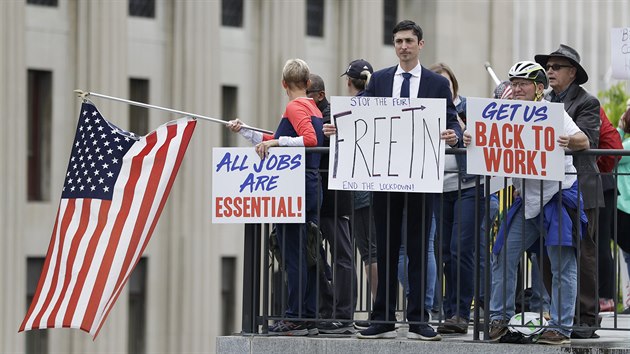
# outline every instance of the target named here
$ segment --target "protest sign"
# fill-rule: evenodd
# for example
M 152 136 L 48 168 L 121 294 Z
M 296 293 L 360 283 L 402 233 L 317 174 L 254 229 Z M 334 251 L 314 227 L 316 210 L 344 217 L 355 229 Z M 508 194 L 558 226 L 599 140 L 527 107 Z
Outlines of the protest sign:
M 564 112 L 562 104 L 558 103 L 490 99 L 469 97 L 467 103 L 467 130 L 472 136 L 472 143 L 467 152 L 467 173 L 472 174 L 511 177 L 516 177 L 560 181 L 564 179 L 564 150 L 558 146 L 557 140 L 564 130 L 563 120 Z
M 625 80 L 630 79 L 630 27 L 624 28 L 611 28 L 611 55 L 612 77 L 616 79 Z
M 213 148 L 212 201 L 213 212 L 212 223 L 305 223 L 305 149 L 294 147 L 281 147 L 271 148 L 267 157 L 262 161 L 253 148 Z
M 439 138 L 446 125 L 446 104 L 444 99 L 367 97 L 331 97 L 331 117 L 337 128 L 337 134 L 331 137 L 329 175 L 329 189 L 404 192 L 441 192 L 443 183 L 445 142 Z

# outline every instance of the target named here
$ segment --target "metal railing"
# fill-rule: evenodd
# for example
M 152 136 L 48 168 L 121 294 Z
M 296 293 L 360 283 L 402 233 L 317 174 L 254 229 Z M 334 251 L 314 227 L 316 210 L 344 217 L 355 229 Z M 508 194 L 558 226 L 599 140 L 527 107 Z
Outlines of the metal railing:
M 267 334 L 270 322 L 284 319 L 287 297 L 286 277 L 283 272 L 284 261 L 279 262 L 270 251 L 270 236 L 274 225 L 246 224 L 244 239 L 243 306 L 242 334 Z M 506 213 L 513 200 L 510 190 L 505 188 L 496 201 L 499 205 L 497 215 L 491 215 L 491 203 L 488 177 L 477 177 L 475 183 L 474 210 L 454 210 L 461 215 L 474 212 L 475 220 L 473 233 L 474 245 L 457 244 L 457 253 L 467 248 L 474 247 L 473 282 L 474 293 L 471 303 L 470 324 L 474 340 L 489 339 L 490 317 L 488 307 L 491 290 L 491 254 L 498 229 L 507 222 Z M 302 308 L 291 319 L 317 322 L 336 320 L 349 320 L 335 317 L 337 299 L 333 291 L 333 316 L 320 316 L 320 310 L 322 289 L 329 284 L 331 251 L 319 237 L 316 244 L 321 245 L 321 255 L 314 266 L 318 275 L 315 282 L 316 304 L 315 314 L 306 316 L 306 310 Z M 441 245 L 444 223 L 437 223 L 435 230 L 436 281 L 434 307 L 443 308 L 445 291 L 454 291 L 455 303 L 459 303 L 463 295 L 460 286 L 463 278 L 470 275 L 461 271 L 461 264 L 455 264 L 457 284 L 444 284 L 444 253 Z M 331 286 L 341 286 L 356 297 L 356 305 L 352 321 L 369 319 L 373 298 L 370 290 L 368 277 L 358 254 L 354 246 L 354 263 L 358 280 L 357 284 L 337 284 L 333 281 Z M 546 287 L 540 288 L 542 280 L 531 280 L 536 265 L 543 274 L 551 267 L 543 257 L 538 256 L 535 261 L 529 261 L 522 253 L 520 264 L 519 278 L 514 301 L 517 313 L 529 309 L 528 290 L 532 286 L 539 286 L 538 291 Z M 619 267 L 624 265 L 617 255 L 617 240 L 620 234 L 616 227 L 616 196 L 613 205 L 604 208 L 614 208 L 613 234 L 611 238 L 613 245 L 614 275 L 598 273 L 598 277 L 611 276 L 614 282 L 615 306 L 618 306 L 619 282 Z M 406 297 L 404 284 L 399 284 L 397 297 L 396 314 L 402 316 L 397 319 L 389 319 L 388 323 L 405 324 Z M 593 150 L 566 153 L 578 156 L 630 156 L 630 150 Z M 578 275 L 578 299 L 574 329 L 582 322 L 580 315 L 579 287 L 580 281 L 579 272 L 580 238 L 577 243 Z M 545 254 L 544 238 L 540 237 L 531 248 L 540 255 Z M 614 312 L 614 326 L 605 328 L 594 325 L 591 329 L 604 330 L 630 330 L 618 326 L 616 311 Z M 439 326 L 444 324 L 445 317 L 437 317 L 420 322 Z M 443 203 L 433 210 L 437 220 L 442 219 L 444 211 Z M 328 148 L 307 148 L 307 153 L 328 153 Z M 615 179 L 614 194 L 617 195 L 617 178 L 626 174 L 619 174 L 616 169 L 610 173 Z M 466 149 L 447 149 L 447 154 L 466 154 Z M 426 271 L 422 278 L 421 294 L 426 294 Z M 541 307 L 536 310 L 541 317 L 545 315 L 546 309 Z M 462 197 L 461 181 L 457 193 L 457 199 Z M 457 235 L 471 230 L 462 230 L 460 225 Z M 599 239 L 599 230 L 595 228 L 595 239 Z M 423 242 L 422 251 L 425 256 L 427 251 Z M 285 244 L 277 245 L 286 252 Z M 425 306 L 425 299 L 421 299 L 421 306 Z M 350 220 L 356 219 L 353 211 Z M 372 209 L 370 205 L 370 217 L 373 217 Z M 599 217 L 599 208 L 594 214 Z M 504 309 L 508 300 L 504 299 Z M 445 171 L 445 174 L 457 172 Z M 337 240 L 333 234 L 332 241 Z M 543 276 L 548 284 L 549 279 Z M 429 235 L 424 234 L 423 239 Z

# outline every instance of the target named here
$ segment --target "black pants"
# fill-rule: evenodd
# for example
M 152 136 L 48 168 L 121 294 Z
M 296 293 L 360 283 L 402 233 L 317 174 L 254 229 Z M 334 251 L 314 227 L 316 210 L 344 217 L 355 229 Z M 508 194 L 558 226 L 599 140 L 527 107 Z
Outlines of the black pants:
M 374 192 L 374 213 L 377 236 L 378 284 L 373 314 L 374 320 L 396 321 L 395 314 L 398 285 L 397 275 L 399 252 L 402 241 L 401 232 L 403 209 L 407 207 L 407 242 L 406 247 L 409 261 L 408 266 L 409 293 L 407 297 L 408 302 L 407 311 L 407 321 L 425 322 L 429 320 L 429 315 L 425 308 L 424 300 L 426 287 L 427 251 L 432 215 L 433 194 L 421 193 L 402 193 Z

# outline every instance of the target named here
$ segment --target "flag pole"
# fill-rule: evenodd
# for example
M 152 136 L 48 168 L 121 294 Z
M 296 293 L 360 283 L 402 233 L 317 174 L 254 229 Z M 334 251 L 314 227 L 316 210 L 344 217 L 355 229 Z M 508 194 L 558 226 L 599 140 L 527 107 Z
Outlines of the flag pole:
M 496 74 L 492 68 L 490 63 L 486 61 L 485 66 L 485 67 L 488 72 L 497 86 L 498 85 L 502 82 L 501 81 Z
M 86 101 L 88 96 L 93 96 L 111 100 L 125 103 L 141 107 L 155 109 L 169 112 L 204 120 L 225 125 L 229 125 L 229 122 L 224 120 L 200 115 L 196 114 L 164 107 L 153 105 L 143 103 L 124 99 L 120 98 L 97 93 L 79 90 L 78 89 L 73 91 L 79 96 Z M 273 134 L 273 131 L 266 130 L 259 128 L 253 127 L 243 124 L 242 127 L 243 128 L 268 134 Z

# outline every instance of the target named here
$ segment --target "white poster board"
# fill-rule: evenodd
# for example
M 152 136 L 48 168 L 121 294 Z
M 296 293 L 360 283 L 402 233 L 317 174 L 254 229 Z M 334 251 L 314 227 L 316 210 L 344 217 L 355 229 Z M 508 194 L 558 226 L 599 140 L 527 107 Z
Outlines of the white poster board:
M 564 151 L 557 143 L 558 136 L 564 131 L 563 118 L 564 112 L 562 103 L 537 102 L 512 100 L 500 100 L 469 97 L 467 101 L 467 130 L 472 136 L 472 143 L 467 150 L 467 173 L 473 174 L 561 181 L 565 178 Z
M 213 148 L 212 195 L 212 223 L 305 223 L 305 149 L 294 147 L 278 147 L 269 149 L 269 155 L 262 161 L 252 146 L 247 148 Z
M 621 80 L 630 80 L 630 27 L 626 27 L 624 28 L 611 28 L 611 55 L 612 77 Z
M 442 192 L 443 186 L 445 143 L 439 136 L 446 126 L 446 104 L 444 99 L 404 98 L 360 97 L 336 97 L 331 97 L 331 118 L 337 129 L 337 134 L 332 136 L 330 142 L 329 189 L 401 192 Z

